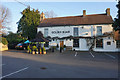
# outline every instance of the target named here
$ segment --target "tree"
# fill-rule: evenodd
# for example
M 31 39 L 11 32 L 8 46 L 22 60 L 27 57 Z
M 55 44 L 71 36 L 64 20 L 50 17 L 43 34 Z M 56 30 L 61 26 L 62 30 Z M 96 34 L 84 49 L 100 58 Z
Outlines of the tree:
M 11 48 L 15 48 L 16 45 L 21 42 L 24 42 L 26 40 L 18 33 L 9 32 L 9 33 L 6 37 L 6 38 L 8 42 L 8 47 Z
M 46 18 L 52 18 L 57 16 L 52 9 L 51 11 L 47 11 L 44 13 Z
M 118 13 L 117 18 L 114 19 L 113 27 L 116 32 L 118 29 L 120 34 L 120 1 L 117 2 L 119 3 L 115 6 L 118 8 Z
M 31 10 L 30 11 L 30 7 L 27 8 L 21 12 L 22 16 L 18 23 L 18 29 L 17 33 L 21 33 L 23 37 L 30 39 L 34 39 L 37 32 L 37 26 L 39 25 L 40 21 L 40 15 L 38 10 L 33 10 L 35 9 Z
M 2 43 L 5 45 L 9 44 L 7 43 L 9 42 L 5 39 L 7 38 L 2 37 Z
M 9 9 L 4 7 L 5 6 L 0 5 L 0 35 L 5 33 L 6 29 L 10 29 L 7 27 L 8 21 L 9 23 L 9 19 L 10 15 L 9 17 L 10 13 Z

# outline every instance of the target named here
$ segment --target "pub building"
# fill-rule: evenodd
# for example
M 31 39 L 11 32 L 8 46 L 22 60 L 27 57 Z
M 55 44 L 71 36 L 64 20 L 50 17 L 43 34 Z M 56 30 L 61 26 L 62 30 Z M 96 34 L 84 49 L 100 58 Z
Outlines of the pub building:
M 53 46 L 58 46 L 58 48 L 66 46 L 66 49 L 71 50 L 84 51 L 88 51 L 90 47 L 91 40 L 93 39 L 95 41 L 91 44 L 94 44 L 93 49 L 94 51 L 112 52 L 118 52 L 120 47 L 120 42 L 114 39 L 113 28 L 112 26 L 113 20 L 110 14 L 110 8 L 107 8 L 103 14 L 94 14 L 88 15 L 86 14 L 86 10 L 83 10 L 83 15 L 75 16 L 61 17 L 49 18 L 45 18 L 45 16 L 43 12 L 41 14 L 40 20 L 40 24 L 37 28 L 37 32 L 41 31 L 45 38 L 49 39 L 51 41 L 45 44 L 45 48 L 48 49 Z

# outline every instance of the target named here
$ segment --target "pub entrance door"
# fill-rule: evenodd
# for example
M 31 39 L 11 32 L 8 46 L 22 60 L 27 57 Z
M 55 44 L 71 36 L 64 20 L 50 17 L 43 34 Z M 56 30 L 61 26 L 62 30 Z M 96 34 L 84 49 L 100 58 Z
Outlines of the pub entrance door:
M 63 47 L 64 45 L 64 41 L 60 41 L 60 47 Z

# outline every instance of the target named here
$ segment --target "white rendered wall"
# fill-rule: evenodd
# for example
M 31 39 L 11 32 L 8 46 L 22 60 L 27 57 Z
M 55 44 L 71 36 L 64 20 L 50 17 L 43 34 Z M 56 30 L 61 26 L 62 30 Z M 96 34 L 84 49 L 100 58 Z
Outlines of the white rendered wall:
M 81 36 L 90 37 L 91 35 L 91 25 L 86 25 L 84 26 L 79 26 L 79 36 Z
M 72 26 L 66 26 L 52 27 L 38 27 L 38 31 L 37 29 L 38 33 L 40 30 L 44 35 L 44 29 L 47 28 L 48 28 L 48 36 L 53 37 L 65 37 L 70 36 L 72 35 L 73 37 L 73 33 L 74 27 L 78 27 L 79 35 L 79 36 L 90 37 L 93 35 L 96 35 L 97 33 L 97 26 L 102 26 L 102 33 L 104 34 L 106 32 L 112 32 L 113 28 L 111 24 L 103 24 L 101 25 L 86 25 Z M 111 52 L 113 51 L 114 52 L 119 50 L 116 48 L 116 42 L 113 42 L 113 39 L 109 39 L 105 38 L 103 40 L 104 43 L 102 44 L 104 44 L 103 49 L 98 48 L 97 49 L 95 45 L 94 51 L 107 51 L 105 52 L 111 51 Z M 82 51 L 87 51 L 89 50 L 87 44 L 86 40 L 81 38 L 80 40 L 79 38 L 79 48 L 74 48 L 73 45 L 73 40 L 69 41 L 71 40 L 62 40 L 64 41 L 64 45 L 68 46 L 72 46 L 73 48 L 74 49 Z M 56 46 L 58 43 L 60 47 L 60 40 L 55 41 L 57 40 L 53 41 L 51 41 L 50 44 L 52 44 Z M 52 31 L 70 31 L 70 33 L 54 33 L 53 35 Z M 106 41 L 107 43 L 107 41 L 111 41 L 111 45 L 107 45 Z
M 73 31 L 74 27 L 78 27 L 78 28 L 79 34 L 78 32 L 79 36 L 89 37 L 93 35 L 90 34 L 96 35 L 97 33 L 97 26 L 102 26 L 102 33 L 104 34 L 106 32 L 110 32 L 114 29 L 113 28 L 111 24 L 106 24 L 108 25 L 104 24 L 102 25 L 86 25 L 72 26 L 66 26 L 52 27 L 38 27 L 37 31 L 39 32 L 40 30 L 44 35 L 44 29 L 47 28 L 48 28 L 48 36 L 55 37 L 64 37 L 72 35 L 73 37 Z M 52 33 L 52 31 L 70 31 L 70 33 Z
M 95 45 L 94 51 L 96 51 L 100 52 L 98 51 L 103 52 L 118 52 L 119 50 L 120 49 L 116 48 L 116 42 L 117 41 L 113 40 L 112 36 L 110 39 L 108 37 L 104 37 L 106 38 L 103 38 L 103 48 L 96 48 L 96 47 Z M 111 42 L 111 45 L 107 45 L 108 40 L 109 41 Z
M 73 47 L 73 51 L 75 48 L 75 50 L 80 51 L 88 51 L 89 50 L 87 44 L 86 39 L 79 39 L 79 48 L 77 47 Z
M 93 25 L 93 29 L 94 27 L 93 31 L 93 35 L 95 35 L 96 37 L 97 31 L 97 26 L 102 26 L 102 34 L 104 34 L 106 32 L 112 32 L 113 30 L 113 28 L 111 24 L 106 24 L 102 25 Z
M 73 34 L 73 28 L 69 26 L 63 27 L 65 26 L 60 26 L 58 27 L 44 27 L 38 28 L 38 32 L 41 31 L 44 35 L 44 29 L 47 28 L 48 28 L 48 36 L 53 37 L 61 37 L 59 38 L 69 36 Z M 62 32 L 63 31 L 70 31 L 70 33 L 51 33 L 55 31 L 55 32 L 60 31 Z
M 64 45 L 69 46 L 73 46 L 73 40 L 71 39 L 72 40 L 68 39 L 66 40 L 65 38 L 64 43 Z

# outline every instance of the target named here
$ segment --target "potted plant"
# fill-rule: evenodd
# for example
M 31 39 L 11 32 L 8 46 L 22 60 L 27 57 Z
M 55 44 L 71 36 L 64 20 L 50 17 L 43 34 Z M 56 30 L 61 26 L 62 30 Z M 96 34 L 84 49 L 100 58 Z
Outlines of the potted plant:
M 64 50 L 66 50 L 66 45 L 64 45 Z
M 43 49 L 43 54 L 46 54 L 46 50 L 44 46 Z
M 39 53 L 37 48 L 36 50 L 36 54 L 38 54 Z
M 40 47 L 40 54 L 42 54 L 42 51 Z
M 31 50 L 28 44 L 27 49 L 27 53 L 30 53 L 30 49 Z
M 63 52 L 63 47 L 60 47 L 60 53 Z
M 59 45 L 57 43 L 56 49 L 58 50 L 59 49 Z
M 29 44 L 27 47 L 27 53 L 31 53 L 30 54 L 32 53 L 32 50 Z
M 55 46 L 52 46 L 52 52 L 54 52 Z
M 32 49 L 32 51 L 33 49 L 32 54 L 35 54 L 35 51 L 37 47 L 35 46 L 33 46 Z

